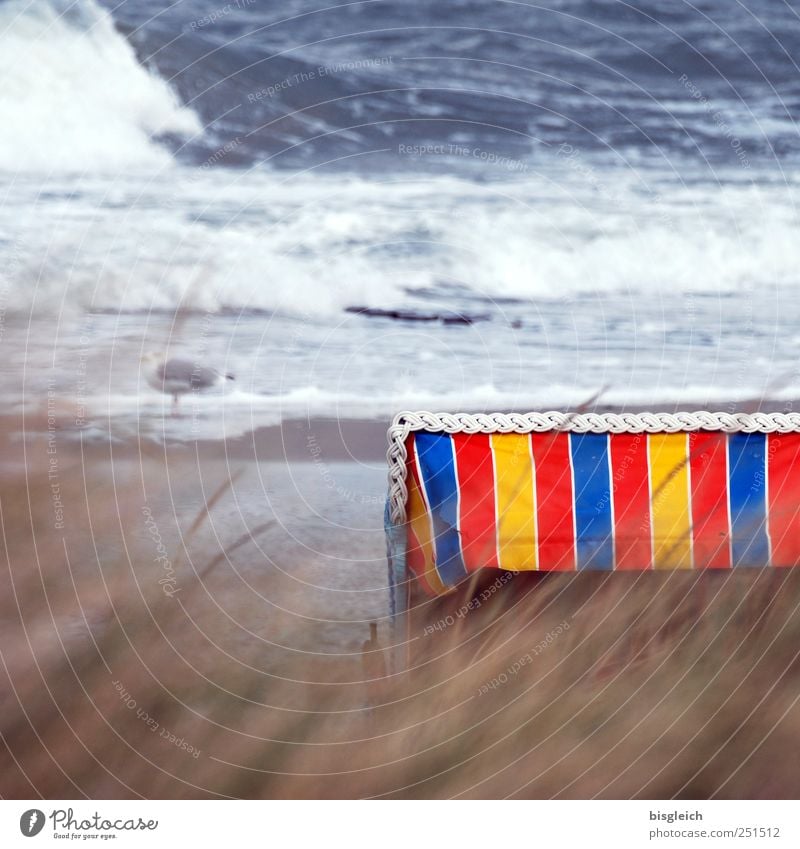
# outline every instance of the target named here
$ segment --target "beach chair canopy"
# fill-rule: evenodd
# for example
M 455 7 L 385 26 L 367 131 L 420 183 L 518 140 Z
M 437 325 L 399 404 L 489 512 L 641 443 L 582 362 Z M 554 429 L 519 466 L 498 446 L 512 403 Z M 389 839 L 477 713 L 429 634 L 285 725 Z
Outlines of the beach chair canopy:
M 800 564 L 800 415 L 700 413 L 660 414 L 434 414 L 425 412 L 399 414 L 389 431 L 390 490 L 386 513 L 393 586 L 413 575 L 429 595 L 445 593 L 480 568 L 498 568 L 511 571 L 697 569 L 788 567 Z

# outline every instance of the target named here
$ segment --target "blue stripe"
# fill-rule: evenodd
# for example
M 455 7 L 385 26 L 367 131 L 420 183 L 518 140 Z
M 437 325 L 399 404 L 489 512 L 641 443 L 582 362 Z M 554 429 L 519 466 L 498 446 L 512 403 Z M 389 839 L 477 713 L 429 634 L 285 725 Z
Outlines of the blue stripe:
M 612 513 L 608 443 L 608 436 L 604 434 L 574 434 L 569 435 L 574 476 L 577 569 L 613 570 L 614 552 L 612 530 Z
M 732 566 L 769 566 L 769 544 L 766 529 L 766 435 L 761 433 L 752 434 L 736 433 L 730 435 L 728 441 L 729 483 L 732 541 Z
M 467 577 L 458 530 L 458 489 L 455 466 L 453 442 L 449 435 L 421 432 L 414 437 L 426 498 L 431 511 L 435 551 L 436 569 L 444 585 L 452 586 Z

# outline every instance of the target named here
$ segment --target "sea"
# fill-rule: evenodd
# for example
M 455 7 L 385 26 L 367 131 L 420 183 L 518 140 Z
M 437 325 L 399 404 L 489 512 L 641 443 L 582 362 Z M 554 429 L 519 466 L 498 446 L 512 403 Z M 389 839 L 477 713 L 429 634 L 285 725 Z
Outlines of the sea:
M 0 396 L 7 411 L 62 411 L 82 439 L 223 439 L 296 418 L 387 421 L 401 409 L 467 411 L 667 407 L 726 409 L 773 404 L 789 410 L 800 396 L 800 134 L 800 3 L 795 0 L 436 0 L 369 0 L 335 3 L 253 0 L 0 0 Z M 237 375 L 231 386 L 182 400 L 179 409 L 145 382 L 139 359 L 152 350 L 201 362 Z

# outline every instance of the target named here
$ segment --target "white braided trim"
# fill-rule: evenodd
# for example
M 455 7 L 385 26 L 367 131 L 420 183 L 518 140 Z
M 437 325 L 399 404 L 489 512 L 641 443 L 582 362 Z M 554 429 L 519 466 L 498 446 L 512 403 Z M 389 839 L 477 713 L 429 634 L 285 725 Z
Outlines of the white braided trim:
M 703 411 L 671 413 L 566 413 L 560 412 L 530 413 L 452 414 L 421 411 L 398 413 L 388 431 L 389 498 L 390 516 L 394 523 L 405 523 L 408 492 L 406 482 L 406 439 L 411 432 L 420 431 L 455 433 L 524 433 L 554 431 L 582 433 L 641 433 L 709 431 L 756 433 L 800 432 L 800 413 L 732 413 Z

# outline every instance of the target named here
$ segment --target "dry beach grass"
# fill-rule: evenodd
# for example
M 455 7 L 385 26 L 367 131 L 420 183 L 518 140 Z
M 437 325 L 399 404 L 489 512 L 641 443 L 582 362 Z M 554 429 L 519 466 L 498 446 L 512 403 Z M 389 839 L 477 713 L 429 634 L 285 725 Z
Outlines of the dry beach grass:
M 324 654 L 297 649 L 325 641 L 324 623 L 289 612 L 266 616 L 266 605 L 253 611 L 252 593 L 241 594 L 241 621 L 264 621 L 256 637 L 236 639 L 237 580 L 228 559 L 257 557 L 260 528 L 244 529 L 212 544 L 203 536 L 221 505 L 235 494 L 237 480 L 220 477 L 207 491 L 194 521 L 184 521 L 157 498 L 181 470 L 156 449 L 142 448 L 141 459 L 123 474 L 109 457 L 59 450 L 55 499 L 45 441 L 21 443 L 8 430 L 2 434 L 0 614 L 0 794 L 4 797 L 506 797 L 798 797 L 800 778 L 796 741 L 800 728 L 800 575 L 794 570 L 702 574 L 686 572 L 603 575 L 553 575 L 537 581 L 513 579 L 496 589 L 494 574 L 450 600 L 424 603 L 408 621 L 413 658 L 409 671 L 379 679 L 382 655 L 341 650 Z M 266 570 L 257 591 L 267 598 L 280 577 Z M 476 594 L 486 600 L 463 616 L 453 615 Z M 380 623 L 381 641 L 390 640 L 385 621 Z M 57 501 L 63 505 L 63 528 L 58 527 Z

